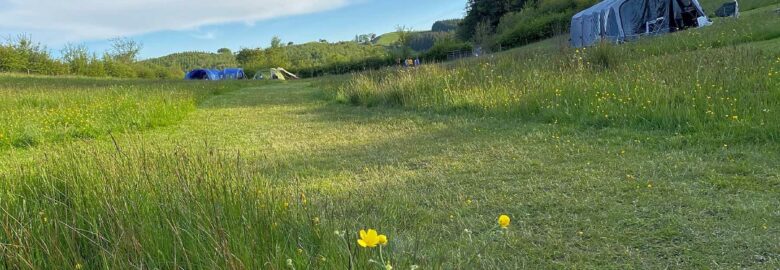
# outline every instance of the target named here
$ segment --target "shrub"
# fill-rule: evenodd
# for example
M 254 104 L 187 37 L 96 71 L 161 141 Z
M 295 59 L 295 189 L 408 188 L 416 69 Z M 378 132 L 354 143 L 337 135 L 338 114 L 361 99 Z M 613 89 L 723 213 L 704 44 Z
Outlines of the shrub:
M 523 45 L 559 34 L 568 31 L 571 15 L 567 13 L 555 13 L 551 14 L 530 17 L 521 19 L 512 26 L 505 26 L 505 30 L 497 35 L 499 44 L 505 47 L 514 47 Z
M 441 61 L 446 60 L 449 53 L 455 51 L 469 51 L 473 49 L 471 45 L 467 43 L 458 40 L 453 37 L 455 36 L 449 36 L 438 39 L 434 45 L 429 51 L 422 55 L 423 58 L 429 61 Z

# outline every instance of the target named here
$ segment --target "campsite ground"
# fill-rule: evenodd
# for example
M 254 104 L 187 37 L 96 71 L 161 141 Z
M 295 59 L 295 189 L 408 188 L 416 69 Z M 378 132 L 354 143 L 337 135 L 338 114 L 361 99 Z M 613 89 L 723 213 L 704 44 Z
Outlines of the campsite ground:
M 170 268 L 175 262 L 154 251 L 162 246 L 199 258 L 188 258 L 194 265 L 232 268 L 231 262 L 253 269 L 268 262 L 282 268 L 289 257 L 300 267 L 316 266 L 348 265 L 347 251 L 333 230 L 344 230 L 353 249 L 358 229 L 370 227 L 388 235 L 390 243 L 384 252 L 400 270 L 415 264 L 430 268 L 512 268 L 532 265 L 550 267 L 743 267 L 770 268 L 778 266 L 778 167 L 780 152 L 777 145 L 725 145 L 684 135 L 621 129 L 581 129 L 563 125 L 539 124 L 499 119 L 412 112 L 398 109 L 350 107 L 326 102 L 311 81 L 245 88 L 209 99 L 177 125 L 116 137 L 116 144 L 108 139 L 4 152 L 1 164 L 7 169 L 29 161 L 40 169 L 10 175 L 30 179 L 42 177 L 54 185 L 86 175 L 103 179 L 141 173 L 145 168 L 125 165 L 187 152 L 191 158 L 208 160 L 203 153 L 219 151 L 242 171 L 252 172 L 252 183 L 232 190 L 240 194 L 269 184 L 276 204 L 294 203 L 295 219 L 261 224 L 288 223 L 304 231 L 270 243 L 255 242 L 272 227 L 234 228 L 199 215 L 221 212 L 182 205 L 173 210 L 175 203 L 157 193 L 124 195 L 101 202 L 97 197 L 72 206 L 44 205 L 49 199 L 38 196 L 26 197 L 31 217 L 24 226 L 4 223 L 5 230 L 40 231 L 34 242 L 61 241 L 58 230 L 102 231 L 103 248 L 125 245 L 115 231 L 99 227 L 104 221 L 80 214 L 112 215 L 99 210 L 119 202 L 131 203 L 154 213 L 178 213 L 173 217 L 153 215 L 124 215 L 114 222 L 138 241 L 139 254 L 123 249 L 101 251 L 88 241 L 77 241 L 70 247 L 38 243 L 20 254 L 39 253 L 43 247 L 59 252 L 72 252 L 82 263 L 97 266 L 114 257 L 119 265 L 133 257 L 142 265 Z M 220 232 L 235 254 L 197 254 L 196 244 L 169 247 L 140 232 L 150 229 L 167 236 L 168 225 L 201 230 L 213 238 Z M 171 177 L 136 177 L 131 191 L 155 190 L 164 184 L 148 182 L 154 180 L 180 182 Z M 91 167 L 87 160 L 58 160 L 59 152 L 66 157 L 90 153 L 116 175 Z M 93 185 L 69 183 L 71 194 L 102 193 Z M 70 224 L 76 228 L 40 228 L 39 211 L 61 225 Z M 146 158 L 131 155 L 111 165 L 117 147 L 127 152 L 145 151 Z M 509 230 L 496 229 L 495 220 L 500 213 L 513 217 Z M 228 202 L 220 195 L 209 199 L 243 209 L 255 206 L 253 202 Z M 318 241 L 332 243 L 318 247 L 305 241 L 315 229 Z M 204 181 L 221 181 L 218 170 L 205 173 Z M 66 216 L 53 217 L 63 211 L 72 211 L 85 220 L 72 220 Z M 223 218 L 245 218 L 246 213 L 232 213 Z M 276 245 L 278 249 L 270 251 L 253 245 Z M 6 213 L 4 220 L 24 217 Z M 4 200 L 3 209 L 17 209 Z M 308 206 L 302 205 L 300 194 L 305 194 Z M 206 237 L 204 244 L 221 245 Z M 66 173 L 75 167 L 87 172 Z M 160 200 L 167 204 L 155 205 L 148 202 Z M 5 249 L 6 256 L 20 250 Z M 43 177 L 43 172 L 63 178 Z M 169 172 L 188 169 L 171 167 Z
M 284 82 L 240 82 L 226 83 L 56 78 L 1 75 L 0 80 L 0 230 L 0 269 L 100 268 L 325 269 L 382 269 L 387 262 L 397 269 L 489 269 L 542 268 L 736 268 L 774 269 L 780 267 L 780 149 L 776 135 L 729 137 L 718 129 L 687 130 L 640 128 L 632 124 L 590 125 L 585 122 L 538 121 L 497 114 L 407 107 L 411 104 L 356 106 L 338 103 L 330 96 L 333 78 Z M 751 130 L 762 112 L 772 116 L 777 110 L 778 65 L 776 27 L 758 24 L 749 39 L 739 36 L 723 41 L 693 34 L 700 54 L 729 53 L 755 46 L 765 51 L 749 54 L 756 62 L 735 61 L 740 69 L 771 67 L 755 76 L 734 77 L 733 88 L 741 98 L 725 100 L 735 92 L 717 90 L 713 110 L 746 109 L 747 114 L 702 122 L 723 124 L 724 129 Z M 383 248 L 363 249 L 357 243 L 359 229 L 374 228 L 390 239 Z M 627 50 L 678 46 L 673 39 L 650 39 L 626 46 Z M 502 78 L 495 76 L 486 78 L 481 101 L 489 105 Z M 668 100 L 656 94 L 650 109 L 674 108 L 666 105 L 688 102 L 687 95 Z M 648 55 L 632 59 L 652 68 L 670 55 Z M 647 78 L 670 92 L 681 83 L 659 76 Z M 558 96 L 559 92 L 541 85 L 526 97 Z M 544 46 L 536 44 L 497 57 L 523 57 L 523 50 L 537 50 Z M 513 219 L 507 229 L 500 229 L 496 221 L 502 213 Z M 719 77 L 718 68 L 702 68 L 702 79 Z M 777 119 L 770 117 L 761 130 L 775 130 Z M 608 81 L 610 71 L 584 71 Z M 681 109 L 678 113 L 694 119 L 700 115 Z M 457 74 L 474 71 L 453 64 Z M 540 77 L 538 70 L 529 69 L 523 73 Z M 757 104 L 770 106 L 755 110 L 744 108 Z M 338 77 L 336 81 L 353 81 L 354 77 Z M 632 107 L 620 105 L 628 116 Z M 605 97 L 581 96 L 601 101 Z M 748 99 L 762 93 L 762 100 Z M 443 68 L 436 75 L 448 75 Z

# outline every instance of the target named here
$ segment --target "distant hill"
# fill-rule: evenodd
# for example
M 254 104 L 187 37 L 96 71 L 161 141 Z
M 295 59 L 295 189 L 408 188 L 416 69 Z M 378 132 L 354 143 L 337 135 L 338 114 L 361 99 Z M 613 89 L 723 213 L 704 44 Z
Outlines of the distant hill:
M 391 46 L 395 44 L 399 40 L 399 36 L 398 33 L 394 32 L 390 32 L 379 36 L 371 42 L 377 45 L 386 46 Z
M 181 53 L 176 53 L 161 57 L 141 61 L 144 63 L 148 63 L 170 68 L 177 68 L 183 70 L 191 70 L 197 68 L 214 68 L 235 67 L 239 65 L 233 54 L 223 53 L 195 52 L 183 52 Z

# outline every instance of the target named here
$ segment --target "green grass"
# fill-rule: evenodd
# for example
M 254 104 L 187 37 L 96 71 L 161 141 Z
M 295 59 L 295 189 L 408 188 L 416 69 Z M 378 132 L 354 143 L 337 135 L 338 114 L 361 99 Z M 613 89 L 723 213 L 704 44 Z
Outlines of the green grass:
M 780 101 L 780 57 L 770 51 L 752 48 L 752 44 L 770 43 L 780 35 L 780 16 L 775 15 L 772 8 L 764 8 L 745 15 L 739 20 L 718 20 L 714 26 L 646 39 L 620 46 L 603 45 L 583 50 L 566 49 L 560 46 L 529 46 L 490 57 L 468 60 L 446 65 L 436 65 L 410 70 L 389 70 L 359 74 L 348 80 L 338 79 L 327 88 L 330 96 L 338 101 L 371 107 L 385 105 L 439 112 L 465 112 L 477 115 L 523 119 L 543 123 L 573 123 L 588 127 L 622 126 L 648 130 L 660 129 L 676 132 L 701 132 L 717 134 L 718 139 L 777 142 L 780 134 L 779 111 L 775 109 Z
M 56 78 L 12 76 L 0 76 L 0 149 L 26 147 L 75 139 L 88 139 L 115 133 L 143 130 L 177 123 L 188 113 L 194 111 L 198 102 L 210 96 L 239 88 L 238 83 L 223 84 L 177 81 L 147 81 L 104 79 L 98 80 L 79 78 Z
M 374 44 L 384 46 L 391 46 L 398 42 L 399 38 L 399 37 L 398 33 L 394 32 L 390 32 L 382 35 L 378 37 L 377 38 L 374 42 Z
M 780 263 L 778 206 L 780 150 L 776 144 L 723 143 L 685 134 L 618 128 L 590 129 L 570 125 L 530 123 L 524 120 L 345 106 L 324 101 L 320 90 L 303 82 L 242 89 L 209 99 L 179 124 L 115 138 L 84 141 L 6 152 L 0 160 L 0 189 L 2 268 L 48 268 L 80 264 L 88 268 L 285 268 L 289 258 L 298 269 L 313 268 L 340 269 L 349 266 L 350 257 L 357 269 L 380 268 L 368 260 L 379 260 L 378 251 L 356 247 L 357 230 L 374 227 L 391 239 L 382 256 L 400 270 L 416 264 L 425 268 L 678 268 L 774 268 Z M 507 231 L 495 228 L 498 214 L 509 214 L 514 222 Z M 347 231 L 343 239 L 333 231 Z
M 769 50 L 750 48 L 760 43 L 770 47 L 776 21 L 758 9 L 744 20 L 763 20 L 747 34 L 716 38 L 691 32 L 614 47 L 599 47 L 577 52 L 555 46 L 532 45 L 486 59 L 412 69 L 289 82 L 197 83 L 192 82 L 0 76 L 0 118 L 7 123 L 53 123 L 51 130 L 69 130 L 88 125 L 50 121 L 72 111 L 75 119 L 94 119 L 95 136 L 84 137 L 47 133 L 34 145 L 0 147 L 0 269 L 292 269 L 383 269 L 377 261 L 388 261 L 397 269 L 508 269 L 723 268 L 774 269 L 780 267 L 780 147 L 777 140 L 780 59 Z M 390 242 L 380 250 L 357 246 L 358 230 L 371 227 L 388 236 Z M 499 229 L 495 219 L 505 213 L 513 219 L 507 230 Z M 681 35 L 691 35 L 694 44 L 679 44 Z M 724 26 L 700 31 L 732 31 Z M 363 105 L 347 106 L 332 99 Z

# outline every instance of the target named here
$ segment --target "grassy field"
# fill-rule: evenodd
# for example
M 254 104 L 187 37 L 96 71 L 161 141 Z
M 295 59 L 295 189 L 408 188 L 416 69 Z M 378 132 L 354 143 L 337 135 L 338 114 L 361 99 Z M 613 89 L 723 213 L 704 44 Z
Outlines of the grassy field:
M 374 41 L 374 44 L 384 46 L 391 46 L 398 42 L 399 38 L 399 37 L 398 33 L 394 32 L 390 32 L 392 33 L 387 33 L 377 37 L 376 41 Z
M 217 84 L 203 84 L 180 81 L 145 81 L 106 79 L 96 80 L 80 78 L 39 78 L 5 75 L 0 78 L 0 149 L 26 147 L 74 139 L 84 139 L 131 131 L 138 131 L 177 123 L 188 113 L 194 111 L 198 102 L 214 95 L 238 88 L 241 83 Z
M 723 21 L 713 27 L 615 47 L 601 47 L 580 51 L 536 44 L 490 58 L 405 70 L 290 82 L 195 83 L 191 82 L 57 78 L 0 75 L 0 132 L 6 136 L 0 149 L 0 269 L 385 269 L 388 263 L 395 269 L 724 268 L 774 269 L 780 267 L 780 153 L 778 115 L 780 108 L 780 59 L 776 49 L 778 16 L 771 14 L 771 7 L 753 10 L 737 22 Z M 358 244 L 360 229 L 374 229 L 387 237 L 387 244 L 365 249 Z M 499 215 L 508 215 L 512 222 L 503 230 L 497 222 Z M 726 35 L 736 28 L 750 31 Z
M 673 267 L 698 268 L 777 268 L 780 231 L 778 207 L 780 148 L 775 144 L 701 142 L 698 137 L 661 131 L 642 131 L 620 128 L 585 129 L 569 125 L 532 123 L 523 120 L 416 112 L 389 108 L 351 107 L 325 102 L 320 91 L 304 82 L 247 88 L 210 98 L 178 125 L 106 139 L 73 142 L 3 152 L 0 189 L 2 264 L 6 268 L 49 268 L 67 265 L 97 268 L 224 268 L 228 269 L 287 268 L 289 258 L 295 268 L 345 268 L 351 263 L 358 269 L 382 268 L 369 260 L 380 260 L 379 250 L 358 247 L 358 230 L 372 227 L 390 238 L 381 255 L 397 269 L 421 268 L 650 268 Z M 495 222 L 500 214 L 510 215 L 513 223 L 504 231 Z
M 603 44 L 593 48 L 578 50 L 553 46 L 531 46 L 493 56 L 467 60 L 448 65 L 432 65 L 418 69 L 377 71 L 360 74 L 348 80 L 336 79 L 328 89 L 329 95 L 337 101 L 370 107 L 384 105 L 440 112 L 462 112 L 485 116 L 517 118 L 545 123 L 574 123 L 589 127 L 622 126 L 650 130 L 660 129 L 678 132 L 703 132 L 717 135 L 718 139 L 778 142 L 780 111 L 775 109 L 780 102 L 780 52 L 772 50 L 772 44 L 780 35 L 780 17 L 774 13 L 775 6 L 747 11 L 740 20 L 720 19 L 711 27 L 642 40 L 622 46 Z M 553 39 L 545 44 L 556 43 L 557 39 Z

